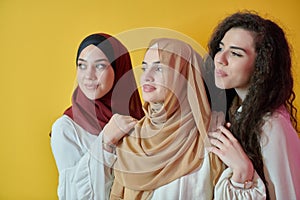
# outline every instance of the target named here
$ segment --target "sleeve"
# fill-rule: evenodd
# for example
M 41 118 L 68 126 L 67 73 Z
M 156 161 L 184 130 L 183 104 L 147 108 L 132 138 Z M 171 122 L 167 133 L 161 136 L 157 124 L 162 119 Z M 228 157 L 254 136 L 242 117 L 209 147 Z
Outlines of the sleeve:
M 110 189 L 113 181 L 112 169 L 111 168 L 117 156 L 106 151 L 102 147 L 102 134 L 100 133 L 96 140 L 91 144 L 89 150 L 84 146 L 78 133 L 79 129 L 74 124 L 62 118 L 54 123 L 52 127 L 51 145 L 53 153 L 59 173 L 58 195 L 60 200 L 71 200 L 80 199 L 78 200 L 86 199 L 101 200 L 109 198 Z
M 229 167 L 223 171 L 223 172 L 216 185 L 214 191 L 214 199 L 221 200 L 237 200 L 241 199 L 254 200 L 261 200 L 266 199 L 266 195 L 265 186 L 263 182 L 260 178 L 256 172 L 255 171 L 252 183 L 252 184 L 249 188 L 245 189 L 239 186 L 239 184 L 235 183 L 229 179 L 232 177 L 232 171 Z
M 292 126 L 288 115 L 278 114 L 277 116 L 273 116 L 267 121 L 263 127 L 263 132 L 264 132 L 262 140 L 262 154 L 264 159 L 265 169 L 265 173 L 268 184 L 268 188 L 271 198 L 276 199 L 300 199 L 300 156 L 300 144 L 298 136 L 296 132 Z

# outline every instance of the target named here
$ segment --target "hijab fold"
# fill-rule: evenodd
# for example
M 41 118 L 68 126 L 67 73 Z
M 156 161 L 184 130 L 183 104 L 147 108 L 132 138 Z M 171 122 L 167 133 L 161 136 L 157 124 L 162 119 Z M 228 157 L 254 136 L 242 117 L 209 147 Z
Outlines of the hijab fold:
M 208 156 L 211 161 L 211 177 L 214 182 L 217 179 L 221 171 L 221 163 L 213 154 L 206 154 L 204 148 L 209 145 L 207 135 L 207 131 L 209 127 L 211 112 L 200 70 L 202 59 L 190 46 L 181 41 L 174 39 L 161 38 L 154 40 L 150 43 L 150 47 L 157 43 L 161 63 L 169 68 L 173 78 L 169 86 L 169 92 L 165 99 L 164 103 L 144 103 L 143 108 L 146 116 L 140 120 L 131 134 L 123 139 L 119 144 L 116 152 L 118 158 L 114 167 L 115 179 L 111 193 L 111 199 L 151 199 L 154 190 L 181 177 L 196 171 L 201 167 L 204 158 Z
M 114 113 L 117 113 L 125 115 L 130 115 L 140 120 L 144 114 L 143 111 L 133 72 L 129 53 L 123 44 L 115 38 L 107 34 L 99 33 L 90 35 L 83 40 L 79 46 L 76 58 L 76 65 L 80 54 L 83 49 L 90 45 L 94 45 L 100 49 L 107 57 L 113 68 L 115 76 L 113 87 L 107 94 L 100 98 L 95 100 L 91 100 L 87 98 L 78 86 L 75 90 L 72 97 L 72 105 L 63 113 L 72 119 L 84 129 L 94 135 L 98 135 L 102 130 Z M 126 84 L 122 83 L 126 82 Z

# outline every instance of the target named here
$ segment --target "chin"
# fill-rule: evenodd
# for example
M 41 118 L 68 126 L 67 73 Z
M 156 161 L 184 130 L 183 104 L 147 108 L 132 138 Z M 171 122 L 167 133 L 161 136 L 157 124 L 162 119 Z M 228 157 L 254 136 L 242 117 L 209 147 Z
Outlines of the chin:
M 93 100 L 98 99 L 93 95 L 86 95 L 86 96 L 88 99 Z
M 227 89 L 227 88 L 223 81 L 215 81 L 215 84 L 218 88 L 223 89 Z
M 91 93 L 86 91 L 83 91 L 83 92 L 88 99 L 93 100 L 97 99 L 97 95 L 96 97 L 95 93 Z

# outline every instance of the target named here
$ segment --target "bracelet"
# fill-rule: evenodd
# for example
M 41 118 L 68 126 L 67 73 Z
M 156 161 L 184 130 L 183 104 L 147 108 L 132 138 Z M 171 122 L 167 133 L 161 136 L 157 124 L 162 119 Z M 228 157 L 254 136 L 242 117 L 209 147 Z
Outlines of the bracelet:
M 229 178 L 230 183 L 235 187 L 236 187 L 244 189 L 250 189 L 253 185 L 253 181 L 249 180 L 247 180 L 243 183 L 239 183 L 234 181 L 230 179 Z

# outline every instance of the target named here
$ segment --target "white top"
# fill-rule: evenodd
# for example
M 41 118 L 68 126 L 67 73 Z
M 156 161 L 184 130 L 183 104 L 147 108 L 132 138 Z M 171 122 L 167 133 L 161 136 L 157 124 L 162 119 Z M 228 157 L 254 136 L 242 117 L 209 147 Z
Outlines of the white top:
M 107 152 L 102 149 L 102 133 L 98 136 L 92 135 L 83 129 L 70 118 L 64 114 L 63 116 L 56 120 L 52 127 L 51 140 L 51 144 L 52 150 L 59 173 L 58 196 L 60 200 L 104 200 L 109 199 L 109 192 L 113 181 L 112 170 L 112 166 L 116 158 L 116 156 Z
M 104 200 L 109 199 L 110 189 L 113 181 L 112 166 L 115 162 L 116 156 L 103 150 L 102 145 L 102 134 L 95 136 L 88 133 L 65 114 L 54 123 L 52 128 L 51 145 L 53 153 L 59 173 L 58 195 L 60 200 L 83 200 L 87 199 L 96 200 Z M 262 148 L 267 173 L 265 173 L 269 182 L 275 184 L 273 188 L 269 183 L 269 188 L 271 199 L 275 199 L 275 192 L 277 199 L 293 199 L 300 198 L 299 193 L 295 188 L 300 188 L 300 170 L 298 170 L 300 165 L 300 147 L 299 140 L 292 128 L 288 119 L 288 112 L 276 114 L 272 116 L 264 127 L 266 137 L 264 137 Z M 209 176 L 210 168 L 209 158 L 205 156 L 201 169 L 193 173 L 180 178 L 155 190 L 152 199 L 159 200 L 171 199 L 177 200 L 212 199 L 213 191 L 213 187 Z M 265 187 L 260 178 L 255 174 L 253 181 L 253 186 L 249 189 L 242 189 L 230 182 L 231 173 L 230 169 L 226 169 L 220 178 L 215 188 L 214 194 L 216 199 L 265 199 Z
M 278 199 L 279 200 L 293 200 L 300 199 L 300 140 L 290 121 L 289 114 L 285 108 L 282 106 L 271 116 L 266 118 L 266 122 L 263 127 L 263 133 L 261 139 L 262 156 L 264 163 L 264 171 L 266 179 L 268 183 L 268 187 L 270 198 L 272 200 Z M 239 195 L 234 194 L 229 191 L 225 192 L 223 189 L 230 190 L 230 182 L 222 177 L 226 176 L 230 178 L 231 174 L 230 169 L 226 169 L 216 187 L 215 192 L 219 194 L 222 194 L 221 197 L 215 199 L 258 199 L 254 196 L 247 198 L 241 194 Z M 223 187 L 227 185 L 227 188 Z

